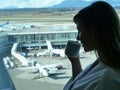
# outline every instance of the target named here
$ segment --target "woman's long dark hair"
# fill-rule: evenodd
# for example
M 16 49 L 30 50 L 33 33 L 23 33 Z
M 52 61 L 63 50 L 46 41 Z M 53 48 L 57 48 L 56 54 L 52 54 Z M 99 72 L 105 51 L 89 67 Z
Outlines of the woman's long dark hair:
M 115 69 L 116 70 L 120 70 L 120 25 L 119 18 L 116 12 L 113 7 L 109 4 L 103 1 L 99 1 L 95 2 L 89 6 L 85 8 L 84 8 L 78 12 L 78 14 L 73 17 L 75 23 L 78 22 L 79 24 L 79 19 L 85 25 L 89 32 L 90 31 L 94 33 L 92 34 L 94 38 L 95 51 L 96 51 L 99 57 L 104 64 Z

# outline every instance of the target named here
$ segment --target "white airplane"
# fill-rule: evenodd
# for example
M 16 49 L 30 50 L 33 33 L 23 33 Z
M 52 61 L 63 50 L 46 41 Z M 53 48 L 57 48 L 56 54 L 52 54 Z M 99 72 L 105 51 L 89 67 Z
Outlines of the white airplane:
M 2 27 L 2 26 L 10 24 L 10 22 L 8 21 L 2 24 L 0 24 L 0 27 Z
M 42 56 L 44 56 L 48 54 L 49 53 L 51 52 L 48 50 L 44 50 L 46 51 L 40 52 L 37 53 L 37 57 Z
M 59 55 L 62 57 L 63 57 L 67 56 L 65 54 L 65 50 L 63 49 L 54 49 L 52 46 L 51 42 L 50 41 L 46 41 L 47 47 L 50 52 L 51 56 L 54 54 Z
M 47 76 L 55 74 L 59 74 L 60 73 L 59 70 L 64 68 L 62 63 L 52 64 L 41 65 L 41 63 L 39 62 L 33 62 L 32 65 L 32 71 L 35 72 L 39 72 L 39 73 L 43 75 L 41 76 Z
M 33 50 L 35 49 L 31 47 L 29 47 L 25 49 L 29 50 Z

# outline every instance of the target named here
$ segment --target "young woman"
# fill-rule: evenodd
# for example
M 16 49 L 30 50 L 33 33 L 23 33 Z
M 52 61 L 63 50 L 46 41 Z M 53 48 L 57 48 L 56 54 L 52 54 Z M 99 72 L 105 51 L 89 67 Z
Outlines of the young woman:
M 112 6 L 106 2 L 102 1 L 97 1 L 79 11 L 77 15 L 74 16 L 74 21 L 77 27 L 78 31 L 78 35 L 77 39 L 80 40 L 86 52 L 94 50 L 97 56 L 97 60 L 92 64 L 87 67 L 86 69 L 82 70 L 81 65 L 79 58 L 80 57 L 74 58 L 68 57 L 70 62 L 71 62 L 72 68 L 72 77 L 65 86 L 64 89 L 65 90 L 120 90 L 120 25 L 119 18 L 117 14 Z

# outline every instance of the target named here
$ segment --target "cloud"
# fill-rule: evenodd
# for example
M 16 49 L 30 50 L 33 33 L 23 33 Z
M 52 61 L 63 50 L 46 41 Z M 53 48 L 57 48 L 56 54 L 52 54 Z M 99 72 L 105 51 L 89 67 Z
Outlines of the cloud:
M 65 0 L 0 0 L 0 8 L 12 7 L 15 6 L 13 7 L 24 8 L 36 8 L 47 7 L 55 5 L 60 3 Z

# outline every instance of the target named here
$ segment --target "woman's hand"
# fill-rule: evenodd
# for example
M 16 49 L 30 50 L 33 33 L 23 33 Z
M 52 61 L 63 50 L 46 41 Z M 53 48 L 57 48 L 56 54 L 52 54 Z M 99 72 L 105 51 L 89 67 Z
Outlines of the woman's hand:
M 80 62 L 79 57 L 79 56 L 75 58 L 68 57 L 68 58 L 71 63 L 76 62 Z
M 68 57 L 69 61 L 71 62 L 72 68 L 72 78 L 74 79 L 82 70 L 81 64 L 80 61 L 79 56 L 75 58 Z

